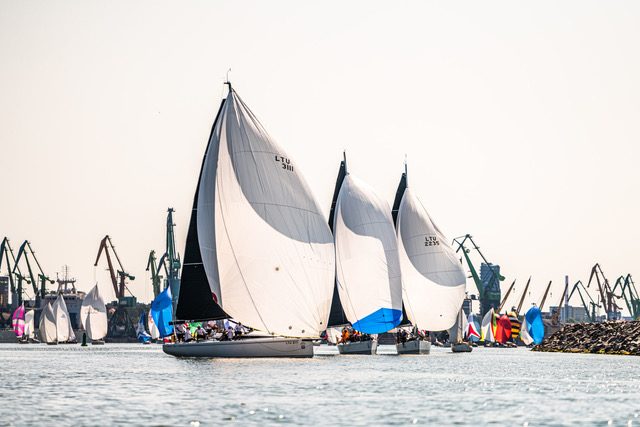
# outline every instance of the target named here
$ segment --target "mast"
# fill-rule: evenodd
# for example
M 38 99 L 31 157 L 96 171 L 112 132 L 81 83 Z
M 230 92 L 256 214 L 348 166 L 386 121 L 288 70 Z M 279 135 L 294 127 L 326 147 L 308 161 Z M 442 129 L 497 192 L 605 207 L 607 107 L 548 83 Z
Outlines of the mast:
M 349 323 L 340 300 L 337 285 L 337 280 L 336 278 L 334 285 L 332 300 L 327 327 L 344 325 Z M 337 200 L 343 181 L 347 174 L 347 167 L 346 152 L 343 152 L 343 159 L 340 164 L 333 195 L 328 222 L 331 232 L 334 233 L 334 219 Z
M 397 219 L 398 213 L 403 196 L 407 187 L 407 164 L 405 159 L 404 172 L 401 176 L 396 192 L 392 209 L 392 216 L 394 225 L 397 229 Z M 400 325 L 407 325 L 411 324 L 408 318 L 404 300 L 402 306 L 402 320 Z

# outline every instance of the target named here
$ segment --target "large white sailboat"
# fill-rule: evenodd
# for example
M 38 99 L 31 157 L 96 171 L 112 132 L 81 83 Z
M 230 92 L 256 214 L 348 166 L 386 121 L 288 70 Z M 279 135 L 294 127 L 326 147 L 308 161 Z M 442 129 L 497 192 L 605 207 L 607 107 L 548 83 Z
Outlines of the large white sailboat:
M 466 279 L 463 268 L 445 237 L 435 224 L 420 201 L 409 186 L 405 163 L 405 171 L 402 175 L 396 194 L 393 211 L 396 227 L 399 257 L 402 276 L 403 304 L 409 321 L 414 327 L 429 331 L 440 331 L 449 329 L 454 325 L 465 295 Z M 397 345 L 398 354 L 427 354 L 430 349 L 430 343 L 422 339 L 417 339 Z
M 230 317 L 261 333 L 263 337 L 228 341 L 164 344 L 163 351 L 175 356 L 230 357 L 313 357 L 313 345 L 308 339 L 317 338 L 326 327 L 332 294 L 335 265 L 333 239 L 325 218 L 294 161 L 268 134 L 254 115 L 229 84 L 229 92 L 215 119 L 200 173 L 186 244 L 180 291 L 175 318 L 184 321 L 216 320 Z
M 56 321 L 56 317 L 51 303 L 47 303 L 42 310 L 40 318 L 39 327 L 39 331 L 40 341 L 47 344 L 53 345 L 57 344 Z
M 389 331 L 397 326 L 402 318 L 401 278 L 396 239 L 389 205 L 366 184 L 348 172 L 345 159 L 342 163 L 338 179 L 342 181 L 333 209 L 332 215 L 336 254 L 336 286 L 340 302 L 346 318 L 354 330 L 366 335 L 373 335 Z M 375 339 L 369 340 L 365 339 L 338 343 L 338 348 L 340 354 L 375 354 L 377 345 Z
M 93 344 L 103 344 L 107 334 L 108 326 L 107 313 L 105 304 L 103 299 L 99 292 L 97 283 L 84 298 L 80 311 L 80 318 L 82 326 L 87 333 L 87 337 L 91 340 Z

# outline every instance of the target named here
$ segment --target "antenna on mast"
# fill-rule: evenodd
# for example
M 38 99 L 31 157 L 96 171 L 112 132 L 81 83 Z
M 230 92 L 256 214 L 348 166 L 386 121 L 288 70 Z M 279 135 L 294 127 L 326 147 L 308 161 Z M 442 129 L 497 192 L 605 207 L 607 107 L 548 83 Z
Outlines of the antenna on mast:
M 345 174 L 349 173 L 348 172 L 347 167 L 346 150 L 343 150 L 343 161 L 345 170 Z
M 404 165 L 405 185 L 408 186 L 408 181 L 407 164 L 407 156 L 405 153 Z
M 226 85 L 228 85 L 230 93 L 232 91 L 232 87 L 231 83 L 229 79 L 229 73 L 231 72 L 231 68 L 230 67 L 227 71 L 226 76 L 226 81 L 223 83 Z

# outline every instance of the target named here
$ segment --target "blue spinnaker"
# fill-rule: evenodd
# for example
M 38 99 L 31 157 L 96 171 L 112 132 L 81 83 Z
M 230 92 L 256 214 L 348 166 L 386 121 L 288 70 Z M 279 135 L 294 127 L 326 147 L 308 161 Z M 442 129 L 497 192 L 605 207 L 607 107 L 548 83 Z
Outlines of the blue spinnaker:
M 388 308 L 382 308 L 352 324 L 354 329 L 363 333 L 372 334 L 384 333 L 394 328 L 399 325 L 402 319 L 402 311 Z
M 527 327 L 529 334 L 533 340 L 533 343 L 537 345 L 541 343 L 544 337 L 544 326 L 540 309 L 535 306 L 530 308 L 527 312 L 525 316 L 527 324 Z
M 172 297 L 170 287 L 168 287 L 156 297 L 151 304 L 151 315 L 159 331 L 160 337 L 165 337 L 171 335 L 173 332 L 173 325 L 169 324 L 172 320 Z

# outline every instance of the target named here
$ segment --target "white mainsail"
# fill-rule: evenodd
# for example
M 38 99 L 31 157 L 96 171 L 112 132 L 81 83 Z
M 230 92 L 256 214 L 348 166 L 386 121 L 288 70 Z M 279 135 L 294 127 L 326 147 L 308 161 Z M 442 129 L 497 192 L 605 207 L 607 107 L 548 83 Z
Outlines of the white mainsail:
M 57 341 L 56 326 L 56 316 L 52 307 L 51 303 L 47 303 L 47 305 L 43 308 L 39 324 L 39 330 L 40 340 L 45 343 L 54 343 Z
M 224 311 L 247 326 L 278 335 L 298 337 L 317 337 L 326 327 L 332 295 L 335 266 L 333 240 L 327 222 L 296 164 L 271 138 L 234 90 L 230 90 L 212 132 L 200 179 L 197 204 L 197 228 L 200 251 L 211 291 Z
M 97 283 L 84 298 L 80 311 L 80 318 L 82 326 L 85 330 L 89 339 L 95 341 L 103 339 L 107 334 L 108 324 L 106 306 L 102 297 L 99 292 Z
M 68 341 L 70 337 L 69 332 L 69 316 L 64 299 L 60 293 L 53 305 L 53 309 L 55 318 L 55 322 L 56 338 L 57 342 L 64 342 Z
M 390 207 L 385 200 L 376 195 L 370 187 L 351 175 L 347 174 L 340 189 L 335 208 L 334 225 L 336 260 L 336 274 L 339 296 L 347 318 L 356 330 L 372 334 L 385 332 L 400 324 L 402 317 L 402 289 L 397 244 Z
M 406 187 L 398 210 L 397 225 L 398 246 L 403 286 L 403 298 L 407 316 L 413 325 L 432 331 L 449 330 L 456 322 L 456 318 L 464 300 L 466 279 L 463 268 L 445 237 L 432 220 L 423 205 L 413 193 L 410 187 Z
M 35 324 L 34 326 L 35 311 L 33 310 L 28 310 L 25 314 L 25 322 L 24 335 L 27 339 L 30 338 L 34 338 L 35 334 Z
M 150 310 L 147 317 L 148 324 L 149 330 L 149 335 L 150 333 L 151 338 L 155 340 L 160 338 L 160 334 L 159 330 L 154 321 Z

